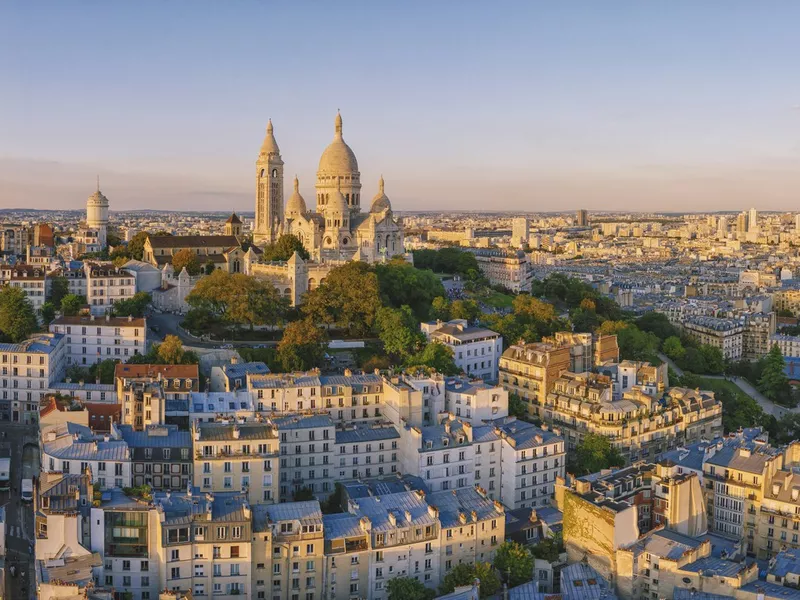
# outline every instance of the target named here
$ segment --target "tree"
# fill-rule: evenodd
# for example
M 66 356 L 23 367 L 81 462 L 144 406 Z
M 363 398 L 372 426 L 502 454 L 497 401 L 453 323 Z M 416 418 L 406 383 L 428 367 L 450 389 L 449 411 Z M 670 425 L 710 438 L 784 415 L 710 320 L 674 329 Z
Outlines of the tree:
M 450 306 L 451 319 L 463 319 L 469 322 L 474 321 L 482 314 L 476 301 L 470 299 L 462 300 L 459 299 L 452 302 Z
M 324 330 L 314 325 L 312 321 L 306 319 L 299 321 L 294 321 L 288 324 L 284 330 L 283 336 L 277 348 L 277 356 L 285 371 L 303 371 L 322 366 L 324 360 L 327 336 Z
M 764 366 L 759 380 L 757 384 L 758 390 L 768 398 L 774 401 L 786 397 L 790 390 L 788 379 L 785 373 L 785 360 L 778 345 L 775 343 L 767 354 Z
M 56 311 L 55 307 L 52 302 L 48 301 L 42 304 L 42 306 L 40 309 L 40 314 L 42 322 L 46 325 L 50 323 L 55 317 Z
M 600 335 L 616 335 L 622 330 L 628 327 L 630 325 L 624 321 L 605 320 L 597 329 L 596 333 Z
M 556 313 L 553 305 L 543 301 L 528 294 L 520 294 L 513 300 L 513 309 L 515 314 L 529 317 L 535 321 L 551 321 L 556 319 Z
M 151 295 L 146 292 L 138 292 L 131 297 L 114 303 L 111 310 L 112 315 L 118 317 L 126 317 L 131 316 L 137 318 L 143 317 L 146 309 L 151 300 Z
M 345 490 L 341 483 L 337 482 L 335 484 L 334 492 L 330 495 L 326 501 L 321 502 L 321 507 L 323 514 L 327 514 L 342 513 L 347 497 L 345 493 Z
M 589 333 L 595 330 L 599 323 L 599 319 L 595 311 L 580 307 L 571 311 L 570 317 L 575 332 L 584 332 Z M 585 299 L 582 304 L 587 301 Z
M 174 335 L 167 335 L 162 343 L 157 346 L 157 354 L 160 360 L 165 364 L 181 364 L 184 358 L 185 353 L 181 339 Z
M 706 368 L 706 372 L 710 374 L 720 374 L 724 372 L 725 366 L 725 359 L 721 349 L 715 346 L 704 344 L 699 347 L 699 350 L 705 362 Z
M 89 380 L 98 381 L 102 384 L 115 384 L 115 371 L 117 362 L 113 359 L 106 359 L 98 363 L 96 363 L 89 368 Z
M 307 487 L 303 487 L 293 493 L 293 501 L 297 502 L 302 501 L 307 501 L 314 500 L 314 496 L 312 488 Z
M 298 236 L 291 234 L 285 234 L 280 236 L 277 241 L 267 245 L 264 249 L 262 259 L 266 261 L 288 261 L 294 253 L 296 251 L 303 260 L 309 260 L 310 254 L 304 246 L 302 241 Z
M 315 289 L 306 294 L 302 308 L 304 315 L 318 324 L 332 325 L 355 337 L 368 335 L 373 326 L 377 312 L 381 305 L 377 276 L 370 266 L 361 261 L 353 261 L 332 269 L 325 280 Z
M 50 294 L 49 299 L 55 309 L 57 310 L 61 308 L 62 299 L 69 294 L 69 287 L 68 280 L 62 276 L 56 276 L 50 279 Z
M 433 299 L 431 307 L 431 318 L 443 321 L 450 321 L 450 303 L 444 296 L 438 296 Z
M 634 325 L 630 325 L 617 331 L 617 338 L 620 351 L 620 356 L 622 359 L 642 361 L 658 362 L 656 354 L 660 341 L 653 333 L 644 332 Z
M 206 262 L 204 266 L 203 271 L 205 275 L 209 275 L 214 272 L 216 268 L 215 264 L 210 260 Z
M 637 327 L 643 331 L 652 333 L 661 340 L 665 340 L 670 337 L 680 337 L 680 331 L 671 323 L 666 315 L 662 313 L 651 311 L 639 318 L 636 322 Z
M 186 248 L 174 254 L 172 258 L 172 266 L 176 273 L 180 273 L 185 267 L 189 275 L 194 276 L 200 274 L 201 268 L 198 255 L 190 249 Z
M 535 559 L 547 560 L 549 562 L 556 562 L 560 553 L 565 550 L 561 533 L 557 533 L 554 537 L 547 538 L 542 540 L 538 543 L 530 548 L 532 554 Z
M 24 291 L 17 287 L 5 286 L 0 289 L 0 336 L 10 342 L 19 342 L 25 339 L 39 327 L 34 310 Z
M 398 309 L 387 307 L 380 308 L 376 316 L 375 327 L 387 353 L 401 359 L 406 359 L 420 349 L 426 339 L 420 330 L 410 308 L 405 305 Z
M 490 563 L 485 563 L 479 562 L 475 564 L 467 563 L 460 563 L 454 566 L 451 571 L 446 574 L 439 589 L 441 595 L 452 593 L 456 587 L 472 585 L 476 577 L 480 582 L 480 598 L 487 598 L 492 596 L 500 590 L 501 584 L 496 572 Z
M 86 305 L 86 299 L 83 295 L 68 294 L 61 300 L 61 310 L 64 316 L 76 316 L 82 307 Z
M 679 337 L 675 336 L 670 336 L 663 341 L 662 348 L 663 353 L 673 360 L 678 361 L 684 357 L 686 350 L 683 346 Z
M 610 440 L 605 436 L 597 434 L 589 433 L 577 447 L 574 453 L 574 460 L 571 468 L 582 475 L 589 474 L 613 467 L 620 467 L 624 465 L 624 459 L 617 449 L 612 446 Z
M 439 373 L 446 375 L 456 375 L 461 371 L 455 364 L 453 350 L 438 341 L 434 341 L 427 344 L 424 349 L 413 356 L 408 360 L 408 368 L 413 369 L 422 367 L 432 369 Z
M 495 568 L 507 582 L 509 587 L 515 587 L 532 580 L 533 558 L 530 552 L 527 548 L 516 542 L 510 541 L 506 541 L 501 544 L 496 552 L 493 564 Z
M 527 419 L 529 415 L 527 404 L 517 394 L 509 393 L 508 402 L 508 411 L 510 416 L 516 417 L 519 419 Z
M 445 290 L 440 280 L 432 271 L 419 269 L 402 260 L 393 260 L 387 263 L 383 263 L 375 265 L 375 273 L 378 279 L 381 300 L 384 305 L 398 308 L 404 305 L 408 305 L 418 320 L 428 320 L 431 316 L 431 310 L 434 299 L 445 295 Z
M 144 246 L 149 234 L 146 232 L 137 232 L 127 244 L 127 252 L 132 259 L 138 260 L 142 260 L 144 251 Z
M 425 587 L 422 582 L 412 577 L 396 577 L 388 580 L 386 587 L 388 595 L 388 600 L 433 600 L 435 597 L 435 592 Z

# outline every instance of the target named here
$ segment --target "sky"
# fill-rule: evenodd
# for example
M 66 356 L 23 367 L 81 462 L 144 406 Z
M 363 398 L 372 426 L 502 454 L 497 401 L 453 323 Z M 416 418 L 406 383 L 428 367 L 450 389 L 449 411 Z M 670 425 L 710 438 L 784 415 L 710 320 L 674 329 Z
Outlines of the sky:
M 796 210 L 800 191 L 800 35 L 800 2 L 715 0 L 525 2 L 454 0 L 388 2 L 228 0 L 138 0 L 134 2 L 7 0 L 0 2 L 0 207 L 82 208 L 99 175 L 112 209 L 253 210 L 255 161 L 270 117 L 285 164 L 285 189 L 290 193 L 293 174 L 310 206 L 319 156 L 331 140 L 337 108 L 344 118 L 344 137 L 358 157 L 365 200 L 375 195 L 381 174 L 395 210 L 468 210 L 559 211 L 583 207 L 592 210 Z

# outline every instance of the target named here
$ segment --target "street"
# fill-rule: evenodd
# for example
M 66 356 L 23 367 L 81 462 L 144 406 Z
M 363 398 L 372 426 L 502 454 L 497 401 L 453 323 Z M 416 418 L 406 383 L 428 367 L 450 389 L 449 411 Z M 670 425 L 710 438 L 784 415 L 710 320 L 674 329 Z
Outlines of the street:
M 2 422 L 0 426 L 0 447 L 9 452 L 11 459 L 11 490 L 7 492 L 0 492 L 0 501 L 6 508 L 6 548 L 5 597 L 14 600 L 21 600 L 35 597 L 35 581 L 33 545 L 35 537 L 34 533 L 35 526 L 32 503 L 21 503 L 20 498 L 21 479 L 39 477 L 38 425 L 26 426 Z M 10 575 L 10 566 L 16 566 L 16 577 Z
M 184 346 L 199 348 L 214 349 L 228 344 L 239 347 L 251 347 L 255 345 L 270 346 L 277 346 L 277 341 L 217 341 L 208 342 L 190 335 L 179 326 L 183 319 L 183 315 L 178 315 L 166 313 L 157 313 L 147 314 L 148 338 L 148 344 L 162 341 L 168 335 L 176 335 L 182 342 Z M 153 331 L 152 326 L 158 327 L 158 332 Z

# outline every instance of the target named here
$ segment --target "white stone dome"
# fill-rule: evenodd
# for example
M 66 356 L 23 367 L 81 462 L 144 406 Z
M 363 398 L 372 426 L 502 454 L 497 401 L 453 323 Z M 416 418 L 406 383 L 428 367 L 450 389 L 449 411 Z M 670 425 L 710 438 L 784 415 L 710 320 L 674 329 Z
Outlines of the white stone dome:
M 370 211 L 372 213 L 380 213 L 387 209 L 391 210 L 391 204 L 389 199 L 386 195 L 384 189 L 384 181 L 382 175 L 379 181 L 379 193 L 373 198 Z
M 290 218 L 296 217 L 307 212 L 307 209 L 305 201 L 299 191 L 299 181 L 297 177 L 294 178 L 294 191 L 286 203 L 285 212 L 286 216 Z
M 346 214 L 350 211 L 346 200 L 340 189 L 336 188 L 330 195 L 330 199 L 325 207 L 325 213 L 331 213 Z
M 343 175 L 358 173 L 358 165 L 356 157 L 351 148 L 344 142 L 342 134 L 342 119 L 340 114 L 337 114 L 335 122 L 335 134 L 334 139 L 331 143 L 324 151 L 320 159 L 318 171 L 325 174 L 332 175 Z
M 88 204 L 99 206 L 109 206 L 109 201 L 99 189 L 91 195 L 88 199 Z

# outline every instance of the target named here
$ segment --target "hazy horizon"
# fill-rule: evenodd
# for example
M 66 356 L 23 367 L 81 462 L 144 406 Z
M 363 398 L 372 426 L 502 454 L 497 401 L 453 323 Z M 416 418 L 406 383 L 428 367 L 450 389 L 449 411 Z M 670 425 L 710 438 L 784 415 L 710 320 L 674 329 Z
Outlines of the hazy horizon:
M 47 0 L 37 3 L 6 3 L 0 10 L 0 208 L 82 209 L 98 175 L 113 210 L 253 210 L 254 164 L 268 118 L 272 118 L 285 165 L 287 197 L 295 172 L 310 209 L 318 158 L 332 138 L 335 110 L 342 109 L 345 139 L 358 157 L 364 200 L 372 199 L 382 174 L 395 210 L 489 210 L 548 212 L 576 209 L 657 212 L 740 210 L 796 210 L 800 176 L 800 87 L 793 58 L 800 52 L 800 4 L 784 1 L 761 5 L 740 1 L 642 3 L 633 1 L 552 3 L 406 3 L 398 5 L 341 2 L 336 4 L 182 1 L 103 4 L 78 0 L 67 4 Z

